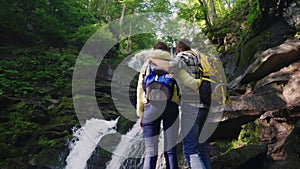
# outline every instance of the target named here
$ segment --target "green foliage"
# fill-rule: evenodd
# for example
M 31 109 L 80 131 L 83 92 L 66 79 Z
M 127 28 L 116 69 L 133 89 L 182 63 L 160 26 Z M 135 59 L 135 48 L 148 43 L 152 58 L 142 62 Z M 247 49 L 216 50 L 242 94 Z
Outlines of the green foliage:
M 46 147 L 53 147 L 57 145 L 59 143 L 57 141 L 53 139 L 51 140 L 45 136 L 41 136 L 40 138 L 39 136 L 38 144 Z
M 218 151 L 220 151 L 220 153 L 224 153 L 231 150 L 245 146 L 251 144 L 258 144 L 259 142 L 259 128 L 257 122 L 257 121 L 253 122 L 250 122 L 246 124 L 242 125 L 242 129 L 239 134 L 238 139 L 235 139 L 231 141 L 226 141 L 228 140 L 223 141 L 219 141 L 212 143 L 212 145 L 216 145 L 218 147 Z
M 212 145 L 216 145 L 218 147 L 218 151 L 221 153 L 226 153 L 226 152 L 231 150 L 235 148 L 234 147 L 231 141 L 227 141 L 223 140 L 225 141 L 219 141 L 212 143 Z
M 153 34 L 136 34 L 138 35 L 130 36 L 130 38 L 123 39 L 123 40 L 119 42 L 120 44 L 121 49 L 124 50 L 121 52 L 128 53 L 133 53 L 140 50 L 145 49 L 147 49 L 152 48 L 152 47 L 156 40 L 156 36 Z M 142 39 L 144 40 L 141 40 Z
M 190 3 L 180 2 L 179 1 L 175 3 L 175 7 L 179 9 L 178 13 L 177 13 L 179 17 L 184 19 L 190 22 L 194 22 L 196 18 L 198 20 L 203 20 L 204 18 L 204 13 L 205 13 L 207 9 L 202 7 L 198 2 L 192 2 Z
M 73 38 L 72 39 L 72 44 L 76 46 L 80 49 L 87 40 L 99 29 L 101 25 L 97 24 L 93 24 L 89 25 L 86 25 L 80 26 L 77 32 L 75 33 Z
M 0 158 L 1 159 L 0 166 L 11 168 L 23 168 L 32 159 L 39 160 L 39 164 L 51 165 L 55 166 L 60 164 L 56 164 L 59 160 L 58 158 L 64 146 L 67 139 L 69 138 L 71 126 L 77 125 L 79 121 L 70 114 L 65 112 L 71 112 L 70 103 L 71 98 L 67 99 L 63 97 L 60 104 L 64 104 L 64 106 L 51 105 L 52 108 L 45 109 L 49 103 L 48 101 L 38 102 L 31 101 L 30 103 L 21 101 L 4 110 L 0 110 L 0 115 L 4 120 L 0 125 L 0 149 L 2 153 L 5 152 Z M 12 166 L 11 161 L 15 162 Z M 21 165 L 18 167 L 14 167 L 17 162 L 16 166 Z M 26 163 L 22 163 L 25 159 Z
M 78 1 L 66 0 L 62 1 L 58 0 L 54 0 L 50 1 L 46 0 L 32 1 L 27 1 L 17 0 L 12 2 L 3 2 L 1 6 L 4 10 L 0 14 L 1 21 L 0 26 L 4 28 L 4 30 L 10 33 L 10 38 L 18 38 L 13 33 L 28 35 L 32 37 L 37 37 L 47 43 L 48 45 L 61 48 L 66 46 L 72 36 L 77 30 L 80 25 L 86 24 L 94 22 L 93 18 L 90 12 L 83 9 L 81 5 L 76 2 Z M 36 39 L 34 43 L 38 43 L 41 41 Z M 6 44 L 9 39 L 4 39 Z M 14 18 L 11 21 L 11 16 Z
M 296 38 L 300 38 L 300 32 L 295 32 L 297 33 L 293 36 Z
M 214 0 L 214 1 L 216 12 L 218 16 L 218 17 L 222 17 L 226 15 L 230 12 L 230 7 L 229 9 L 227 5 L 226 5 L 224 0 Z
M 259 131 L 257 121 L 253 122 L 250 122 L 246 124 L 242 125 L 242 129 L 238 137 L 238 140 L 233 140 L 232 142 L 233 148 L 238 148 L 246 145 L 253 144 L 258 144 L 259 142 Z
M 30 121 L 29 116 L 31 112 L 31 107 L 27 105 L 23 102 L 20 102 L 14 106 L 7 117 L 7 122 L 1 125 L 0 128 L 1 135 L 0 136 L 0 142 L 7 144 L 7 143 L 14 144 L 22 144 L 21 139 L 25 144 L 27 140 L 23 140 L 24 138 L 28 137 L 32 137 L 34 134 L 27 131 L 35 131 L 39 129 L 38 125 L 37 124 Z M 0 112 L 1 115 L 5 112 Z
M 246 22 L 249 27 L 252 27 L 252 25 L 257 18 L 259 17 L 260 13 L 259 3 L 258 0 L 254 0 L 256 1 L 252 1 L 251 6 L 249 13 L 247 17 L 247 21 Z
M 223 47 L 225 39 L 229 43 L 231 43 L 230 40 L 233 39 L 236 41 L 234 45 L 230 44 L 232 48 L 233 47 L 237 47 L 245 42 L 248 38 L 253 28 L 253 26 L 256 20 L 260 15 L 260 12 L 258 0 L 251 1 L 251 2 L 244 0 L 237 0 L 233 2 L 233 7 L 231 11 L 226 13 L 222 16 L 221 15 L 210 28 L 205 28 L 204 31 L 209 38 L 214 43 L 219 45 L 218 52 L 221 53 L 225 51 L 224 45 Z
M 112 56 L 105 56 L 104 59 L 106 61 L 111 64 L 112 64 L 113 67 L 116 66 L 124 60 L 129 54 L 136 53 L 136 52 L 141 50 L 148 49 L 152 48 L 154 43 L 156 42 L 156 36 L 153 34 L 136 34 L 138 35 L 131 36 L 128 38 L 126 38 L 121 41 L 112 48 L 109 53 L 114 53 L 114 55 Z
M 251 144 L 251 143 L 254 144 L 258 143 L 259 141 L 258 129 L 257 124 L 256 122 L 252 122 L 248 123 L 242 126 L 242 129 L 239 135 L 238 140 L 242 143 L 246 145 Z
M 62 94 L 64 88 L 67 82 L 71 80 L 71 74 L 73 70 L 73 66 L 75 62 L 76 56 L 68 51 L 60 52 L 56 50 L 43 51 L 38 51 L 31 49 L 20 49 L 18 50 L 14 50 L 9 52 L 10 57 L 6 59 L 0 60 L 0 69 L 1 73 L 0 80 L 0 93 L 11 96 L 24 97 L 53 97 L 54 90 L 57 94 Z

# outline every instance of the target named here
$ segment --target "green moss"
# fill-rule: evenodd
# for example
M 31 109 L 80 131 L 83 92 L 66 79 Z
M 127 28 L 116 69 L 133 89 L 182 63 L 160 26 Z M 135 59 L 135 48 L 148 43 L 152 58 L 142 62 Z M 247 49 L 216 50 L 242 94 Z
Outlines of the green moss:
M 63 51 L 52 49 L 47 49 L 47 50 L 31 48 L 27 49 L 15 49 L 7 48 L 6 52 L 4 55 L 8 58 L 0 59 L 0 71 L 2 72 L 0 76 L 0 93 L 11 96 L 26 97 L 45 97 L 47 98 L 56 97 L 63 94 L 63 90 L 67 82 L 71 80 L 71 74 L 77 57 L 74 53 L 69 50 Z
M 43 166 L 55 166 L 57 168 L 63 168 L 65 165 L 65 161 L 61 161 L 60 157 L 61 153 L 61 151 L 60 149 L 46 148 L 39 153 L 35 155 L 36 160 L 37 158 L 38 164 L 38 165 Z
M 232 141 L 228 141 L 224 140 L 223 141 L 219 141 L 211 143 L 211 144 L 216 146 L 218 147 L 218 151 L 221 153 L 224 153 L 233 149 L 234 149 L 234 147 L 232 143 Z
M 295 32 L 297 33 L 293 36 L 296 38 L 300 38 L 300 32 Z M 300 29 L 300 25 L 299 27 L 298 31 Z
M 62 98 L 61 100 L 53 103 L 36 101 L 24 102 L 23 101 L 10 106 L 6 110 L 1 111 L 1 115 L 7 120 L 0 124 L 0 141 L 1 145 L 0 152 L 5 152 L 2 157 L 0 154 L 0 166 L 5 166 L 11 168 L 23 168 L 21 167 L 15 167 L 8 163 L 14 159 L 21 158 L 20 162 L 25 168 L 23 163 L 25 160 L 26 166 L 30 155 L 32 159 L 41 159 L 46 161 L 38 161 L 38 163 L 42 163 L 48 166 L 52 163 L 58 163 L 58 154 L 61 153 L 65 145 L 66 140 L 71 137 L 71 128 L 77 124 L 79 124 L 75 113 L 73 114 L 72 98 Z M 41 123 L 35 120 L 35 112 L 40 112 L 42 117 L 46 116 L 48 120 Z M 47 157 L 51 160 L 47 162 L 44 152 L 49 149 L 53 150 L 53 157 Z M 52 106 L 56 107 L 56 109 L 46 109 Z M 59 109 L 57 105 L 61 105 Z
M 260 12 L 259 3 L 257 0 L 253 1 L 252 0 L 252 5 L 250 6 L 250 10 L 248 16 L 247 15 L 247 20 L 246 22 L 249 27 L 252 26 L 252 25 L 256 19 L 260 16 Z
M 258 126 L 257 121 L 253 122 L 250 122 L 246 124 L 242 125 L 242 129 L 238 137 L 238 140 L 234 140 L 233 142 L 233 146 L 234 148 L 238 148 L 246 145 L 253 144 L 258 144 L 259 142 L 259 130 Z
M 257 122 L 257 121 L 253 122 L 250 122 L 246 124 L 242 125 L 242 129 L 237 139 L 221 141 L 219 141 L 211 143 L 212 145 L 216 145 L 218 147 L 218 151 L 221 153 L 224 153 L 233 149 L 239 148 L 247 145 L 254 144 L 258 144 L 259 142 L 259 128 Z
M 266 32 L 262 34 L 253 38 L 245 43 L 245 42 L 239 47 L 241 51 L 240 54 L 241 55 L 240 57 L 242 58 L 239 63 L 239 69 L 241 70 L 245 70 L 245 67 L 246 69 L 253 60 L 255 58 L 253 57 L 257 51 L 262 50 L 260 47 L 262 42 L 268 41 L 268 38 L 269 40 L 271 36 L 270 32 Z

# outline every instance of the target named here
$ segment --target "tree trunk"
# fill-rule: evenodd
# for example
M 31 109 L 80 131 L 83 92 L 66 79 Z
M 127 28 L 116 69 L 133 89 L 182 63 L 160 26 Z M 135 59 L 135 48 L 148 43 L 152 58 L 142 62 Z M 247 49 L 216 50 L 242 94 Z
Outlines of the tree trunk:
M 201 8 L 205 10 L 202 11 L 203 13 L 206 24 L 207 30 L 211 30 L 211 25 L 210 18 L 208 16 L 208 9 L 207 11 L 208 7 L 207 4 L 205 0 L 198 0 L 200 4 L 203 8 Z
M 123 25 L 125 13 L 126 8 L 125 4 L 122 9 L 122 12 L 119 23 L 121 25 Z
M 227 5 L 228 10 L 231 10 L 232 9 L 231 5 L 230 0 L 225 0 L 225 1 Z
M 211 10 L 210 17 L 211 15 L 211 21 L 214 22 L 217 17 L 216 10 L 215 9 L 215 5 L 213 0 L 211 0 L 209 1 Z

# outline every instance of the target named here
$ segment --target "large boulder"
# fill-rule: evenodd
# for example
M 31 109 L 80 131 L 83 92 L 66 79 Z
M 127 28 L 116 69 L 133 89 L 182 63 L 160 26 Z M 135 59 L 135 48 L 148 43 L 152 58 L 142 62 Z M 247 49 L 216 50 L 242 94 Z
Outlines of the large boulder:
M 231 88 L 235 88 L 238 86 L 252 82 L 257 81 L 263 78 L 271 73 L 276 72 L 285 67 L 300 59 L 299 54 L 300 56 L 300 39 L 288 39 L 282 44 L 273 48 L 271 48 L 259 54 L 256 54 L 256 58 L 255 60 L 247 69 L 243 74 L 232 81 L 229 86 Z
M 297 120 L 299 121 L 295 124 L 294 129 L 290 135 L 287 138 L 284 145 L 286 156 L 286 161 L 287 161 L 290 168 L 290 169 L 294 169 L 299 168 L 300 164 L 300 156 L 299 158 L 300 150 L 300 120 Z
M 262 167 L 264 163 L 264 159 L 266 159 L 267 151 L 267 146 L 263 145 L 249 145 L 244 147 L 233 150 L 221 155 L 212 158 L 212 168 L 215 169 L 247 169 L 260 168 Z

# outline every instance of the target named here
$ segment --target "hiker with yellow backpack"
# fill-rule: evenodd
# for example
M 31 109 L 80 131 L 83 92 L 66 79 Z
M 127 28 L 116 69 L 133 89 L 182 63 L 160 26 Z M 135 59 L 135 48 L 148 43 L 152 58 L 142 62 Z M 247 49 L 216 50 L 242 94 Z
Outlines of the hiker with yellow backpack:
M 220 78 L 213 75 L 214 70 L 210 66 L 212 60 L 205 56 L 201 58 L 196 51 L 191 50 L 191 42 L 186 39 L 180 39 L 176 45 L 176 50 L 177 54 L 175 58 L 169 61 L 158 59 L 150 59 L 153 63 L 170 73 L 180 75 L 184 70 L 188 72 L 190 76 L 194 77 L 196 79 L 200 79 L 200 82 L 197 87 L 196 90 L 186 86 L 184 81 L 179 80 L 181 92 L 181 109 L 182 113 L 181 118 L 181 131 L 185 157 L 191 169 L 211 169 L 209 155 L 206 142 L 199 143 L 199 137 L 203 126 L 207 118 L 212 101 L 212 96 L 214 101 L 221 102 L 221 104 L 225 103 L 225 92 L 226 86 L 224 77 L 224 84 L 219 83 L 212 91 L 211 83 L 215 83 Z M 218 94 L 223 91 L 223 94 Z
M 150 61 L 150 58 L 157 58 L 169 61 L 174 57 L 169 53 L 169 49 L 165 43 L 159 41 L 154 44 L 153 50 L 150 50 L 147 55 L 149 59 L 144 63 L 140 71 L 137 89 L 137 114 L 140 118 L 140 124 L 143 129 L 145 145 L 145 158 L 143 166 L 143 169 L 155 169 L 157 160 L 158 150 L 158 139 L 161 125 L 160 124 L 162 121 L 163 126 L 162 128 L 164 132 L 164 153 L 167 169 L 178 169 L 178 166 L 176 150 L 176 146 L 178 138 L 179 122 L 178 118 L 179 112 L 178 106 L 180 94 L 179 87 L 171 74 L 166 72 Z M 176 75 L 180 81 L 185 81 L 184 85 L 193 89 L 193 90 L 197 89 L 201 81 L 202 80 L 191 78 L 186 71 L 180 69 Z

